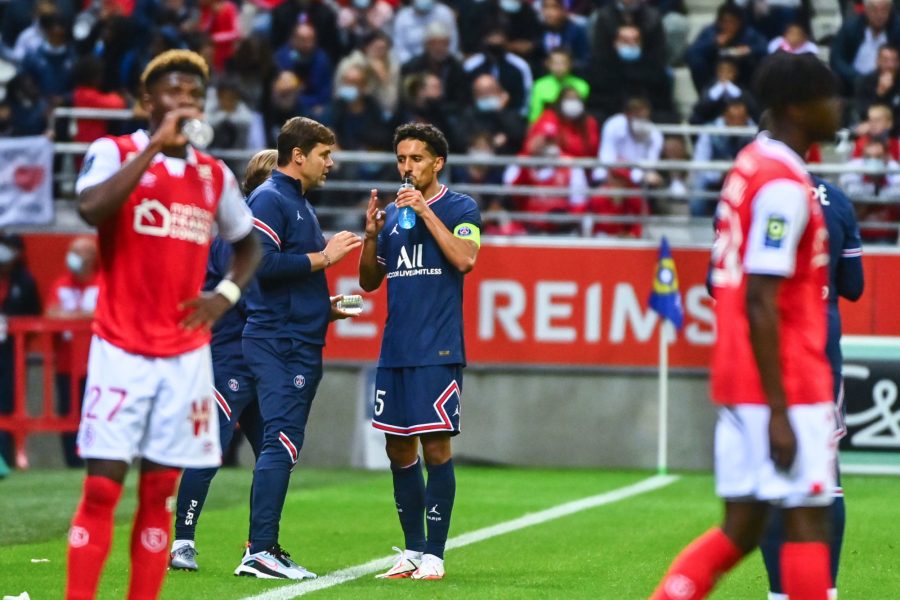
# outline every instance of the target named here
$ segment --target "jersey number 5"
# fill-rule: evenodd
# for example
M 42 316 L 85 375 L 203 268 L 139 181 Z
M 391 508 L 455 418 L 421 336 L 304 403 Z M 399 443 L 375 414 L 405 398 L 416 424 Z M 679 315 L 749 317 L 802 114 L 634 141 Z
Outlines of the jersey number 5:
M 386 394 L 386 390 L 376 390 L 375 402 L 374 407 L 374 412 L 375 416 L 380 416 L 384 409 L 384 398 Z

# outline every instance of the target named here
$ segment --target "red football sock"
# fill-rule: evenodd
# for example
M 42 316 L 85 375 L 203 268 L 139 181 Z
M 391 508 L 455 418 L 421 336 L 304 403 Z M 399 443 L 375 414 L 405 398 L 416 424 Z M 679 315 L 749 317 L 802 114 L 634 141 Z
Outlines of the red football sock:
M 650 600 L 698 600 L 706 597 L 722 574 L 728 571 L 739 562 L 743 554 L 725 534 L 720 528 L 714 528 L 698 538 L 682 551 L 673 563 L 668 572 L 652 596 Z
M 780 558 L 783 588 L 791 600 L 827 600 L 828 589 L 831 585 L 829 546 L 823 542 L 817 542 L 797 543 L 783 543 Z
M 172 523 L 170 503 L 169 499 L 174 495 L 180 471 L 176 469 L 166 469 L 145 472 L 141 473 L 139 487 L 139 502 L 132 532 L 131 545 L 131 570 L 128 596 L 129 600 L 155 600 L 159 594 L 167 568 L 169 539 Z
M 122 485 L 108 478 L 99 476 L 87 476 L 84 481 L 83 494 L 73 519 L 69 535 L 66 598 L 71 600 L 94 599 L 100 576 L 111 545 L 114 511 L 122 492 Z

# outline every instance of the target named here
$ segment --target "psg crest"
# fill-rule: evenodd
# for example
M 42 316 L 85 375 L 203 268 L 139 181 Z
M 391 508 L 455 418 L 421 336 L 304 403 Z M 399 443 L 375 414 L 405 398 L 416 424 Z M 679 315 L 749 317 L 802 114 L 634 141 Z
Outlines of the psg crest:
M 232 378 L 228 380 L 227 384 L 229 389 L 234 392 L 237 392 L 240 388 L 239 382 L 234 378 Z
M 296 375 L 293 380 L 294 386 L 299 389 L 304 387 L 305 385 L 305 377 L 302 375 Z

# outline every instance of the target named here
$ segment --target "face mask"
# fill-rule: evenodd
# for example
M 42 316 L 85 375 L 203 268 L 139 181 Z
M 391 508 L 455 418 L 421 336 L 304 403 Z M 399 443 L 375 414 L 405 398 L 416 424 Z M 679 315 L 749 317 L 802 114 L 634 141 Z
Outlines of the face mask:
M 0 244 L 0 264 L 5 264 L 9 263 L 13 261 L 16 255 L 15 251 L 11 248 L 3 244 Z
M 512 13 L 518 12 L 521 8 L 521 4 L 520 0 L 500 0 L 499 3 L 500 8 L 505 12 Z
M 363 10 L 368 9 L 371 5 L 371 0 L 353 0 L 353 5 L 358 9 Z
M 417 11 L 422 12 L 428 12 L 433 8 L 435 4 L 435 0 L 413 0 L 413 6 Z
M 637 138 L 644 138 L 648 136 L 652 130 L 653 125 L 649 120 L 643 119 L 633 119 L 631 126 L 633 135 Z
M 544 147 L 543 151 L 543 155 L 549 157 L 559 157 L 561 153 L 560 148 L 556 145 L 549 145 Z
M 350 85 L 340 85 L 337 90 L 337 96 L 341 99 L 348 102 L 353 102 L 359 98 L 359 90 L 356 86 Z
M 473 159 L 478 160 L 495 156 L 492 152 L 486 150 L 480 149 L 473 149 L 468 151 L 468 155 Z
M 624 61 L 632 62 L 640 59 L 642 52 L 641 46 L 625 45 L 623 46 L 618 46 L 617 51 L 620 58 Z
M 495 112 L 500 110 L 502 102 L 500 96 L 487 96 L 476 99 L 476 108 L 482 112 Z
M 74 252 L 68 252 L 66 256 L 66 264 L 68 268 L 73 274 L 77 274 L 81 272 L 84 266 L 84 260 L 81 256 Z
M 560 107 L 561 112 L 566 118 L 575 119 L 581 116 L 584 111 L 584 104 L 580 99 L 574 98 L 571 98 L 562 100 Z
M 884 169 L 884 162 L 878 158 L 871 157 L 869 158 L 865 158 L 863 162 L 864 164 L 864 168 L 869 171 L 879 171 Z

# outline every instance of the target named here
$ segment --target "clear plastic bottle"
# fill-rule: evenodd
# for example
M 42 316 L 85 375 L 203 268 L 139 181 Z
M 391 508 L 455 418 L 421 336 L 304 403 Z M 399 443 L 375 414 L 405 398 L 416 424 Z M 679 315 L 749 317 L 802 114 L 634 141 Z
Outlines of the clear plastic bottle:
M 203 120 L 194 118 L 185 121 L 182 127 L 182 132 L 188 140 L 191 145 L 202 150 L 209 146 L 213 140 L 214 136 L 214 131 L 211 125 L 207 122 Z
M 416 214 L 412 207 L 404 207 L 399 209 L 398 221 L 399 225 L 402 229 L 412 229 L 416 223 Z M 410 177 L 405 177 L 399 189 L 410 189 L 415 188 Z

